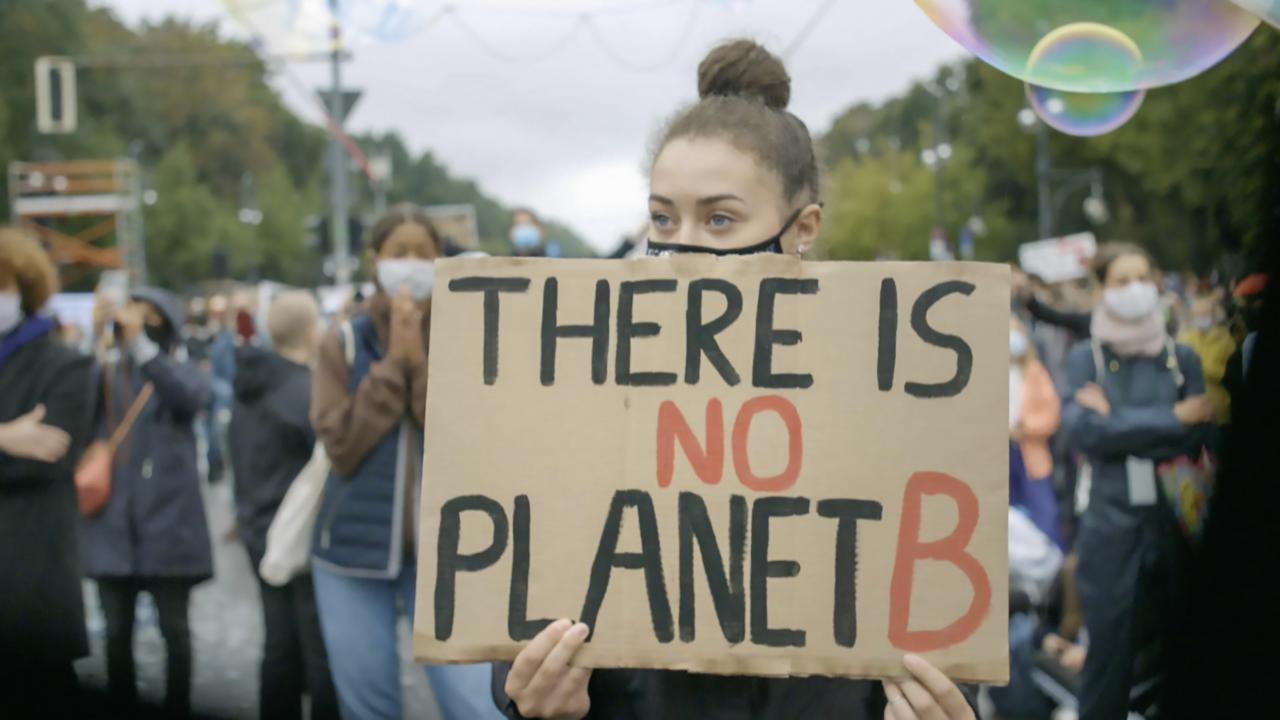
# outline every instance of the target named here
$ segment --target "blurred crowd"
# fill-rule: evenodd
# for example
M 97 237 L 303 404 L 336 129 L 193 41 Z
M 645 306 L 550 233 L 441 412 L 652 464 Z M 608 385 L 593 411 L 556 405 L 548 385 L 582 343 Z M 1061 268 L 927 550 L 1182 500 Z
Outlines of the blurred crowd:
M 1075 280 L 1049 284 L 1014 267 L 1010 347 L 1010 622 L 1011 684 L 990 693 L 1002 717 L 1049 718 L 1056 708 L 1069 708 L 1083 717 L 1125 718 L 1127 712 L 1157 712 L 1172 638 L 1187 634 L 1177 626 L 1189 611 L 1194 563 L 1214 483 L 1217 459 L 1233 420 L 1233 400 L 1243 393 L 1260 322 L 1261 300 L 1269 278 L 1259 272 L 1236 278 L 1160 273 L 1144 249 L 1114 243 L 1100 247 L 1088 273 Z
M 44 248 L 17 230 L 0 232 L 0 547 L 0 653 L 30 685 L 70 697 L 76 681 L 70 662 L 87 651 L 79 578 L 94 579 L 105 620 L 109 694 L 113 709 L 137 708 L 133 637 L 138 594 L 152 596 L 166 647 L 166 713 L 188 715 L 193 653 L 187 612 L 192 587 L 214 576 L 204 485 L 225 480 L 234 487 L 235 526 L 221 531 L 223 542 L 240 542 L 257 570 L 266 631 L 260 673 L 261 717 L 301 717 L 306 695 L 312 718 L 401 716 L 396 624 L 414 606 L 416 529 L 433 266 L 446 247 L 425 215 L 407 204 L 390 210 L 370 232 L 374 282 L 320 293 L 274 285 L 224 287 L 182 299 L 162 289 L 103 282 L 95 294 L 90 333 L 49 314 L 57 278 Z M 1014 267 L 1009 330 L 1009 526 L 1011 683 L 987 693 L 1000 718 L 1122 717 L 1157 704 L 1163 642 L 1171 637 L 1212 485 L 1214 462 L 1249 371 L 1266 275 L 1232 278 L 1161 274 L 1141 247 L 1102 245 L 1085 277 L 1051 285 Z M 428 667 L 426 671 L 445 718 L 497 717 L 485 664 Z M 516 253 L 536 254 L 539 231 L 533 213 L 523 213 L 510 233 Z

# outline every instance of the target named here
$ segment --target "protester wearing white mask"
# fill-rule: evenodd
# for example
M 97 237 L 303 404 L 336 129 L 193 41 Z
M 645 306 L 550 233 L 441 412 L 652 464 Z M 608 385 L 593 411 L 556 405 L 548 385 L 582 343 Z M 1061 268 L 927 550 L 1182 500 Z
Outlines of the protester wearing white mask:
M 0 227 L 0 589 L 0 665 L 5 683 L 0 717 L 84 717 L 85 709 L 72 706 L 78 688 L 73 662 L 89 653 L 85 629 L 81 582 L 83 574 L 77 528 L 79 517 L 73 473 L 81 452 L 92 437 L 91 360 L 57 341 L 55 323 L 38 312 L 58 289 L 55 265 L 37 241 L 21 232 Z
M 402 717 L 400 661 L 397 642 L 398 604 L 411 620 L 415 598 L 417 513 L 421 471 L 431 297 L 434 280 L 434 261 L 443 255 L 444 243 L 425 213 L 410 204 L 391 208 L 369 232 L 377 289 L 360 313 L 333 328 L 323 340 L 312 381 L 311 422 L 332 463 L 315 530 L 312 563 L 313 581 L 323 637 L 344 718 Z M 498 717 L 488 700 L 490 673 L 488 665 L 429 666 L 427 673 L 445 720 Z
M 416 302 L 424 302 L 430 298 L 434 283 L 434 260 L 412 258 L 395 258 L 380 260 L 377 264 L 378 285 L 388 294 L 394 297 L 406 293 Z
M 1192 349 L 1175 343 L 1167 334 L 1156 291 L 1152 262 L 1143 249 L 1126 243 L 1100 246 L 1093 264 L 1101 295 L 1091 320 L 1092 340 L 1079 342 L 1068 355 L 1062 427 L 1072 448 L 1084 454 L 1088 466 L 1087 499 L 1077 536 L 1079 594 L 1090 641 L 1079 698 L 1080 717 L 1123 717 L 1127 714 L 1136 652 L 1148 641 L 1139 631 L 1149 627 L 1157 637 L 1174 637 L 1178 632 L 1170 626 L 1187 592 L 1176 583 L 1185 560 L 1184 542 L 1160 496 L 1155 465 L 1182 455 L 1198 457 L 1211 429 L 1214 408 L 1207 398 L 1200 360 Z

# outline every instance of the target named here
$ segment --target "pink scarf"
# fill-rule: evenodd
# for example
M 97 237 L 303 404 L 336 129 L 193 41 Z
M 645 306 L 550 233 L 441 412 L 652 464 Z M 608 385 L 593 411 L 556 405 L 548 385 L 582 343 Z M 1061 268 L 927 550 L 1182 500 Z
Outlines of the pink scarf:
M 1160 312 L 1156 312 L 1136 321 L 1127 321 L 1116 317 L 1100 304 L 1093 310 L 1090 327 L 1092 336 L 1111 347 L 1113 351 L 1123 357 L 1137 356 L 1156 357 L 1166 346 L 1167 334 L 1164 320 Z

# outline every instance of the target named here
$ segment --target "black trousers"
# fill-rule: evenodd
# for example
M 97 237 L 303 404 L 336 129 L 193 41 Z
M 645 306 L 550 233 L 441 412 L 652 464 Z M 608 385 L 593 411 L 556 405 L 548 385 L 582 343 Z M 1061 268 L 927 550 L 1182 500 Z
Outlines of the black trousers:
M 311 720 L 338 720 L 339 707 L 321 631 L 312 582 L 308 572 L 281 587 L 273 586 L 259 579 L 263 607 L 265 631 L 263 658 L 260 675 L 260 718 L 302 720 L 302 697 L 305 691 L 311 696 Z
M 144 591 L 152 596 L 158 613 L 160 630 L 166 646 L 166 686 L 164 709 L 166 716 L 181 717 L 190 715 L 191 700 L 192 654 L 188 614 L 189 600 L 192 583 L 188 579 L 131 577 L 98 580 L 98 589 L 106 625 L 108 692 L 114 704 L 127 708 L 136 706 L 138 700 L 135 663 L 133 653 L 133 637 L 136 601 L 139 593 Z
M 1095 509 L 1091 506 L 1082 519 L 1078 538 L 1079 558 L 1077 580 L 1085 623 L 1089 634 L 1089 649 L 1082 675 L 1078 712 L 1081 720 L 1123 720 L 1131 708 L 1131 691 L 1140 681 L 1163 678 L 1166 670 L 1165 654 L 1186 632 L 1171 625 L 1180 615 L 1188 594 L 1185 574 L 1187 547 L 1162 499 L 1159 505 L 1127 511 L 1141 519 L 1124 523 L 1112 508 Z

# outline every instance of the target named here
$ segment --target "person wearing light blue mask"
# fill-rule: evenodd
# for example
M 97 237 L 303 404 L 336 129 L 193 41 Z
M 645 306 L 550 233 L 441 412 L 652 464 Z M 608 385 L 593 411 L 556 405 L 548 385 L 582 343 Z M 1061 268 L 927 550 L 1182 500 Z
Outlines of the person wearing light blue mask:
M 418 523 L 431 297 L 434 284 L 434 262 L 444 255 L 444 241 L 429 219 L 417 206 L 405 204 L 391 208 L 371 229 L 369 241 L 377 289 L 360 313 L 337 325 L 323 338 L 312 380 L 311 423 L 332 464 L 313 537 L 312 574 L 321 627 L 343 718 L 396 718 L 403 717 L 397 627 L 402 612 L 411 622 L 415 603 Z M 488 665 L 438 665 L 425 668 L 444 720 L 500 717 L 488 701 L 491 672 Z
M 537 257 L 546 256 L 546 244 L 543 228 L 537 216 L 532 210 L 521 208 L 513 211 L 512 224 L 510 232 L 510 238 L 515 255 Z

